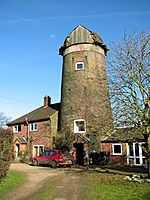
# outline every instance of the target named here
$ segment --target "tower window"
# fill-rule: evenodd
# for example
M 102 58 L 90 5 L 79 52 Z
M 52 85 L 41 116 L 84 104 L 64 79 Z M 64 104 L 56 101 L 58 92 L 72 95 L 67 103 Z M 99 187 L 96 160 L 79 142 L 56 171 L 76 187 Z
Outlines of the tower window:
M 80 119 L 78 120 L 74 120 L 74 133 L 85 133 L 86 128 L 85 121 L 84 119 Z
M 77 62 L 75 65 L 75 70 L 83 70 L 84 68 L 84 62 Z

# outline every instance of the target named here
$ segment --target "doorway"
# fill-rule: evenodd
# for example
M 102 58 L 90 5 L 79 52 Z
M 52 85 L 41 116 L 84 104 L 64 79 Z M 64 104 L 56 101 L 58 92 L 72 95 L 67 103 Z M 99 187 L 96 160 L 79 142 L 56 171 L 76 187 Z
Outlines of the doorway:
M 83 153 L 84 146 L 83 148 L 83 143 L 74 143 L 73 145 L 76 149 L 76 163 L 79 165 L 84 165 L 84 151 Z
M 15 149 L 15 159 L 18 160 L 19 158 L 20 146 L 19 144 L 16 144 Z

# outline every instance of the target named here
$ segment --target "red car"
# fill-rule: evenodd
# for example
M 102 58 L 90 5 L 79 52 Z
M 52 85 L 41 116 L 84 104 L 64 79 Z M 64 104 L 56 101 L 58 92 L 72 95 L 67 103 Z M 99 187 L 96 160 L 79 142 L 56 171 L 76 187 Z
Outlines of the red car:
M 36 156 L 32 158 L 32 162 L 34 166 L 43 165 L 49 165 L 54 168 L 56 168 L 58 166 L 71 166 L 73 162 L 70 154 L 68 153 L 66 153 L 60 150 L 51 150 L 47 151 L 44 151 L 41 156 Z

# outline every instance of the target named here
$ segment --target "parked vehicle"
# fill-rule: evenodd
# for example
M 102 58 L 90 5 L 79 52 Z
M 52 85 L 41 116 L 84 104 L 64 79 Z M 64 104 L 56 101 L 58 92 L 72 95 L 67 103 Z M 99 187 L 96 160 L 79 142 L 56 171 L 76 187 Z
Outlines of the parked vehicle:
M 49 151 L 45 151 L 41 154 L 43 155 L 33 157 L 32 160 L 32 162 L 34 166 L 43 165 L 49 165 L 53 168 L 55 168 L 59 166 L 70 166 L 74 163 L 73 162 L 72 158 L 70 154 L 62 151 L 60 150 L 47 150 Z

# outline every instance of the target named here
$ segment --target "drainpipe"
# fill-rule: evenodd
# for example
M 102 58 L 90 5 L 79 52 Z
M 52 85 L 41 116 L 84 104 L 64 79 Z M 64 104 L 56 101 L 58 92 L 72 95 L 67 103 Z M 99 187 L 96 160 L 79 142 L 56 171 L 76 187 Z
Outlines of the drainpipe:
M 50 115 L 49 117 L 49 122 L 50 122 L 49 126 L 50 126 L 48 130 L 49 138 L 49 142 L 50 140 L 49 147 L 50 145 L 52 150 L 53 148 L 53 132 L 52 134 L 53 131 L 51 125 L 52 127 L 51 121 L 52 123 L 52 119 Z
M 26 117 L 27 130 L 27 150 L 28 162 L 29 164 L 30 156 L 30 151 L 29 144 L 30 146 L 30 141 L 29 137 L 30 135 L 29 131 L 30 131 L 29 127 L 29 123 Z

